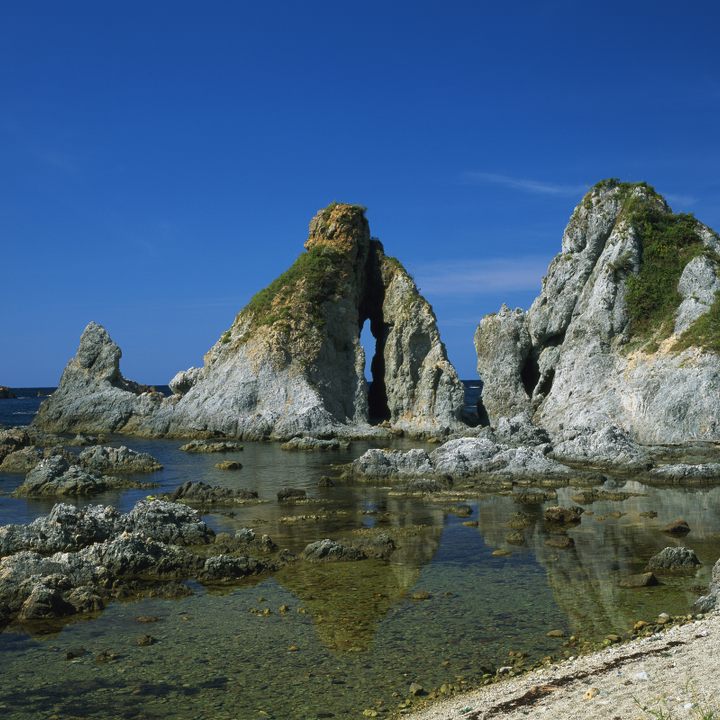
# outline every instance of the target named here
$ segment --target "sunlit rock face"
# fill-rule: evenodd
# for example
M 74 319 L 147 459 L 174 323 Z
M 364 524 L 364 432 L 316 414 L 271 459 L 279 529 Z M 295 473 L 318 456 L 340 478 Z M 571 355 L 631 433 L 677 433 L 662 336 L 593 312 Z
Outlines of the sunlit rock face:
M 101 326 L 91 323 L 84 332 L 77 355 L 66 368 L 58 390 L 42 407 L 35 424 L 55 431 L 101 430 L 150 435 L 207 435 L 215 433 L 248 438 L 287 438 L 297 435 L 377 435 L 377 424 L 384 422 L 411 435 L 440 436 L 460 427 L 464 391 L 440 338 L 434 313 L 400 262 L 384 254 L 382 244 L 371 236 L 363 207 L 335 203 L 314 216 L 304 252 L 289 269 L 250 301 L 205 357 L 204 367 L 179 372 L 171 382 L 172 396 L 168 399 L 123 378 L 119 371 L 120 350 Z M 364 377 L 365 357 L 359 334 L 367 321 L 377 344 L 371 365 L 373 382 L 370 388 Z
M 637 442 L 654 444 L 720 440 L 720 303 L 717 298 L 720 241 L 717 234 L 690 216 L 673 214 L 665 200 L 647 185 L 605 181 L 595 186 L 575 209 L 563 236 L 561 251 L 550 264 L 539 295 L 527 312 L 505 308 L 482 319 L 475 336 L 479 373 L 484 381 L 482 402 L 491 422 L 526 411 L 532 413 L 534 420 L 557 436 L 570 429 L 614 425 L 628 431 Z

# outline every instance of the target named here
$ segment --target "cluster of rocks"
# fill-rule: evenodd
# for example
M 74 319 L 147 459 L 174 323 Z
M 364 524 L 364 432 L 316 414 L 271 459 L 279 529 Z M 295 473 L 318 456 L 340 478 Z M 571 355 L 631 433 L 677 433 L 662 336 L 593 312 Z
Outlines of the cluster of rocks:
M 243 446 L 237 442 L 225 440 L 194 440 L 181 446 L 180 450 L 190 453 L 219 453 L 238 452 L 243 450 Z
M 500 478 L 567 478 L 573 474 L 571 469 L 547 456 L 542 447 L 512 446 L 495 442 L 487 437 L 465 437 L 448 441 L 431 452 L 420 449 L 405 451 L 378 449 L 370 449 L 349 466 L 348 475 L 355 480 L 380 481 L 415 478 L 446 480 L 449 475 L 454 480 L 478 479 L 483 477 Z
M 150 454 L 137 452 L 124 446 L 117 447 L 106 447 L 95 445 L 82 451 L 78 458 L 80 465 L 89 470 L 101 473 L 148 473 L 157 471 L 162 469 L 162 465 Z
M 244 552 L 256 539 L 245 534 L 235 540 L 225 537 L 218 544 L 214 533 L 201 519 L 196 511 L 183 505 L 156 500 L 139 502 L 129 513 L 122 514 L 110 506 L 89 506 L 81 508 L 60 504 L 55 506 L 48 516 L 39 518 L 28 525 L 12 525 L 0 527 L 0 618 L 4 625 L 14 619 L 24 622 L 49 619 L 98 610 L 110 599 L 141 593 L 148 586 L 194 578 L 207 582 L 232 581 L 276 568 L 279 559 L 253 557 Z M 254 543 L 258 550 L 277 549 L 272 545 Z

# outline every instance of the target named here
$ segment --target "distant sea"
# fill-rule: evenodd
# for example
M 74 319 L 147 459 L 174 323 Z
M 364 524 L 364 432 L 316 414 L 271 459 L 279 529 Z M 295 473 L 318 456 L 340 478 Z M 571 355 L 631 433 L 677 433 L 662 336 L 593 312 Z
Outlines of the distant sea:
M 43 400 L 54 391 L 56 387 L 33 387 L 31 388 L 9 388 L 17 397 L 17 399 L 0 399 L 0 425 L 9 426 L 16 426 L 27 425 L 31 423 Z M 482 385 L 481 380 L 463 380 L 465 388 L 465 413 L 471 416 L 475 415 Z M 169 396 L 170 392 L 169 386 L 155 385 L 156 389 Z

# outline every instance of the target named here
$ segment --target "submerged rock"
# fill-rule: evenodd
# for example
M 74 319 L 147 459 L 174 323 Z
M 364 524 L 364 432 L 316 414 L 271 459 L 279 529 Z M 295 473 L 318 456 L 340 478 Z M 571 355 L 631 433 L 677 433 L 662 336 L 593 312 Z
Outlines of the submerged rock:
M 387 421 L 394 429 L 417 435 L 442 435 L 461 427 L 464 390 L 441 342 L 434 313 L 400 262 L 385 254 L 381 243 L 371 237 L 363 207 L 335 203 L 313 217 L 304 251 L 288 271 L 255 296 L 206 355 L 203 367 L 180 372 L 171 381 L 173 396 L 166 399 L 124 379 L 119 370 L 120 350 L 101 327 L 91 322 L 83 334 L 78 353 L 66 368 L 57 391 L 42 406 L 34 423 L 57 432 L 102 430 L 147 435 L 193 436 L 220 433 L 228 437 L 288 439 L 300 435 L 375 435 L 383 432 L 370 426 L 370 421 Z M 364 378 L 365 356 L 359 334 L 367 321 L 377 341 L 377 353 L 372 362 L 373 382 L 370 390 Z
M 87 469 L 101 473 L 141 473 L 158 471 L 162 469 L 162 465 L 148 453 L 139 453 L 124 446 L 116 447 L 105 447 L 96 445 L 87 448 L 81 452 L 78 459 L 81 465 Z
M 652 572 L 647 572 L 638 574 L 626 576 L 619 581 L 619 586 L 623 588 L 638 588 L 655 586 L 659 584 L 658 580 Z
M 563 236 L 561 252 L 551 262 L 540 293 L 528 311 L 503 309 L 482 319 L 475 336 L 479 373 L 483 381 L 482 402 L 492 424 L 497 418 L 527 412 L 554 436 L 569 428 L 620 427 L 641 444 L 676 444 L 691 441 L 720 442 L 720 359 L 713 336 L 719 284 L 720 241 L 717 234 L 690 216 L 673 214 L 666 202 L 650 186 L 608 180 L 595 185 L 575 209 Z
M 547 522 L 560 525 L 579 524 L 583 513 L 583 509 L 578 507 L 571 507 L 553 506 L 547 508 L 544 512 L 544 517 Z
M 278 502 L 294 501 L 299 500 L 306 500 L 306 492 L 304 489 L 287 487 L 280 489 L 277 493 Z
M 666 547 L 650 559 L 647 564 L 646 570 L 655 572 L 660 571 L 691 570 L 701 564 L 694 551 L 689 548 L 681 547 Z

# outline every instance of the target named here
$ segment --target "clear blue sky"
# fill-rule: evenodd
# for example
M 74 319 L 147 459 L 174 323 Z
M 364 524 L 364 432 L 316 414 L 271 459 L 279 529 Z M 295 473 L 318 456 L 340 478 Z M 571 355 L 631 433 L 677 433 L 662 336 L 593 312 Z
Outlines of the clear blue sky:
M 32 2 L 0 4 L 0 385 L 54 385 L 89 319 L 104 324 L 123 349 L 125 375 L 149 383 L 164 383 L 179 369 L 196 364 L 252 294 L 287 267 L 301 250 L 311 215 L 334 199 L 367 205 L 372 232 L 409 267 L 435 307 L 450 356 L 464 378 L 476 375 L 472 335 L 480 317 L 502 304 L 529 306 L 548 260 L 558 251 L 563 227 L 586 186 L 608 176 L 651 182 L 680 211 L 689 211 L 720 229 L 720 10 L 715 2 L 528 2 L 524 3 L 446 2 Z

